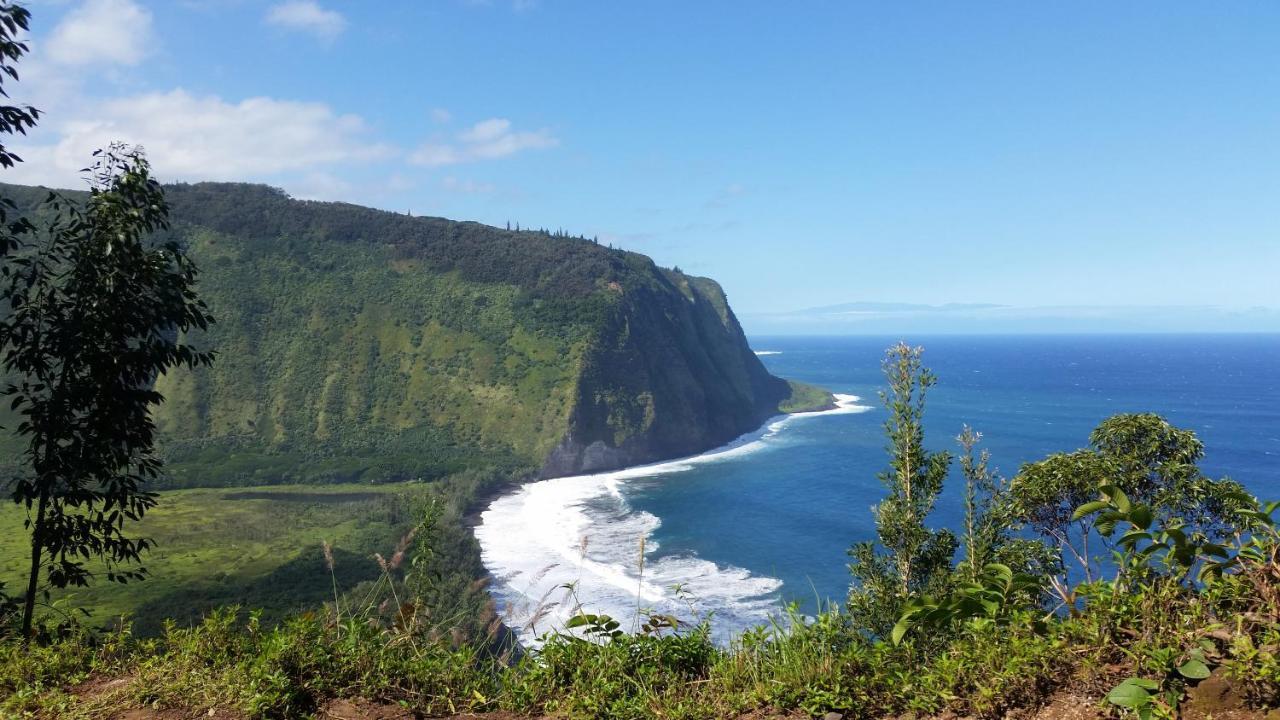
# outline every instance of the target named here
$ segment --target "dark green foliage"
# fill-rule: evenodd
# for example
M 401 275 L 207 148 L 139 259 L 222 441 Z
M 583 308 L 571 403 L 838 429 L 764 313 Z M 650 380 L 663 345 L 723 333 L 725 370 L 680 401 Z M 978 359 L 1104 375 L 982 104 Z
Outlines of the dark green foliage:
M 1150 414 L 1126 414 L 1107 419 L 1090 434 L 1091 448 L 1053 455 L 1043 460 L 1025 465 L 1010 486 L 1009 498 L 1011 519 L 1022 522 L 1070 556 L 1087 582 L 1097 576 L 1098 569 L 1090 550 L 1092 517 L 1076 513 L 1077 509 L 1097 498 L 1100 486 L 1112 486 L 1131 501 L 1148 507 L 1154 519 L 1164 522 L 1175 517 L 1205 533 L 1208 538 L 1222 540 L 1240 524 L 1237 511 L 1248 508 L 1245 490 L 1235 481 L 1209 479 L 1196 466 L 1203 454 L 1203 446 L 1191 431 L 1176 428 L 1158 416 Z M 1054 585 L 1063 602 L 1071 602 L 1071 596 L 1061 579 Z
M 1138 526 L 1117 518 L 1116 529 L 1130 538 L 1122 543 L 1115 577 L 1084 584 L 1078 588 L 1085 609 L 1063 626 L 1063 642 L 1079 648 L 1083 669 L 1098 675 L 1122 666 L 1128 673 L 1106 678 L 1113 686 L 1106 699 L 1143 717 L 1174 718 L 1187 688 L 1216 671 L 1233 679 L 1245 692 L 1245 700 L 1262 709 L 1280 704 L 1280 667 L 1275 650 L 1276 629 L 1280 616 L 1280 564 L 1276 562 L 1280 538 L 1268 513 L 1266 523 L 1255 517 L 1248 522 L 1255 532 L 1249 539 L 1223 546 L 1224 560 L 1216 550 L 1193 560 L 1219 564 L 1224 572 L 1203 574 L 1204 583 L 1187 583 L 1181 571 L 1167 572 L 1170 568 L 1182 566 L 1184 561 L 1170 556 L 1178 554 L 1183 541 L 1154 532 L 1151 545 L 1138 538 L 1149 515 L 1138 512 Z M 1141 506 L 1132 505 L 1122 512 L 1123 500 L 1108 512 L 1132 513 Z M 1274 514 L 1280 503 L 1269 503 L 1267 507 Z
M 1038 607 L 1044 584 L 1043 577 L 1025 573 L 1016 573 L 1006 565 L 991 562 L 970 577 L 966 569 L 965 579 L 958 582 L 941 598 L 922 595 L 910 599 L 889 636 L 894 643 L 900 643 L 909 631 L 918 630 L 934 638 L 946 636 L 956 623 L 968 623 L 972 627 L 984 627 L 990 624 L 1004 624 L 1016 613 L 1034 610 Z
M 424 518 L 415 535 L 405 583 L 409 595 L 432 626 L 450 629 L 464 637 L 492 643 L 496 648 L 506 642 L 484 580 L 486 573 L 480 559 L 480 547 L 464 517 L 475 496 L 492 491 L 495 482 L 491 479 L 480 487 L 436 496 L 421 512 Z
M 8 93 L 2 88 L 5 78 L 15 81 L 20 77 L 14 64 L 29 51 L 26 42 L 18 39 L 28 32 L 30 13 L 22 6 L 5 2 L 0 4 L 0 97 L 9 98 Z M 34 128 L 41 113 L 33 107 L 3 104 L 0 108 L 0 135 L 25 134 L 28 129 Z M 0 167 L 11 167 L 22 159 L 0 143 Z M 0 211 L 0 224 L 5 221 L 4 213 Z M 6 247 L 0 243 L 0 253 L 6 252 Z
M 1053 542 L 1065 552 L 1069 552 L 1087 578 L 1092 576 L 1093 568 L 1089 554 L 1087 524 L 1074 517 L 1076 508 L 1095 497 L 1098 487 L 1106 478 L 1106 470 L 1097 455 L 1089 451 L 1078 451 L 1070 453 L 1059 453 L 1037 462 L 1025 465 L 1011 483 L 1010 500 L 1015 515 L 1037 533 Z
M 1201 528 L 1212 537 L 1221 539 L 1230 535 L 1239 526 L 1237 511 L 1252 508 L 1247 494 L 1239 483 L 1226 479 L 1216 480 L 1206 477 L 1196 465 L 1204 456 L 1204 447 L 1192 431 L 1175 427 L 1156 414 L 1119 414 L 1102 422 L 1089 436 L 1094 450 L 1108 462 L 1109 482 L 1137 502 L 1149 503 L 1156 518 L 1181 518 L 1184 523 Z
M 17 39 L 28 31 L 30 13 L 24 7 L 6 2 L 0 4 L 0 97 L 9 98 L 3 87 L 5 80 L 19 80 L 15 63 L 30 50 L 26 42 Z M 34 230 L 28 220 L 19 218 L 11 222 L 9 216 L 15 206 L 9 198 L 0 196 L 0 261 L 20 246 L 24 237 Z M 32 106 L 0 105 L 0 135 L 26 134 L 27 129 L 34 128 L 40 113 Z M 0 582 L 0 628 L 8 626 L 19 610 L 19 606 L 6 591 L 4 583 Z M 11 167 L 22 159 L 0 143 L 0 167 Z
M 1056 550 L 1039 540 L 1022 537 L 1020 532 L 1024 527 L 1024 521 L 1017 517 L 1010 493 L 1010 483 L 991 468 L 989 451 L 976 451 L 982 435 L 965 425 L 957 440 L 962 450 L 960 465 L 965 482 L 965 518 L 962 533 L 962 558 L 956 569 L 957 580 L 972 583 L 977 582 L 987 566 L 991 564 L 1009 568 L 1015 574 L 1040 578 L 1055 576 L 1061 572 L 1061 556 Z
M 976 580 L 987 563 L 995 562 L 995 553 L 1008 527 L 997 514 L 993 506 L 1003 489 L 1001 481 L 989 467 L 990 453 L 984 449 L 974 454 L 982 435 L 966 425 L 956 440 L 962 447 L 961 467 L 965 482 L 965 516 L 962 540 L 964 554 L 958 570 L 970 580 Z
M 10 311 L 0 323 L 0 346 L 5 374 L 13 380 L 2 392 L 20 417 L 14 432 L 26 442 L 19 473 L 11 480 L 12 499 L 27 508 L 32 551 L 22 633 L 29 636 L 41 571 L 51 587 L 83 586 L 92 579 L 85 560 L 102 558 L 108 580 L 123 582 L 143 578 L 142 568 L 129 568 L 151 544 L 146 538 L 128 538 L 123 529 L 156 503 L 146 484 L 160 473 L 161 461 L 153 452 L 155 429 L 150 412 L 163 398 L 153 387 L 155 378 L 170 368 L 209 365 L 213 356 L 178 340 L 179 333 L 207 328 L 211 320 L 194 291 L 196 269 L 176 244 L 147 245 L 146 236 L 167 226 L 167 205 L 141 154 L 117 145 L 100 154 L 92 172 L 93 191 L 83 209 L 51 194 L 48 203 L 54 218 L 33 241 L 2 257 L 4 276 L 0 301 Z
M 602 717 L 637 720 L 659 716 L 664 705 L 675 704 L 669 711 L 684 705 L 687 713 L 696 716 L 697 702 L 679 701 L 691 685 L 706 682 L 721 654 L 709 640 L 707 627 L 703 626 L 684 632 L 626 634 L 609 625 L 610 619 L 592 616 L 583 626 L 600 628 L 590 640 L 568 635 L 552 635 L 535 657 L 511 672 L 508 704 L 527 712 L 569 715 L 573 717 Z
M 884 427 L 889 440 L 890 470 L 879 476 L 890 493 L 874 510 L 880 554 L 875 543 L 863 542 L 850 549 L 850 569 L 855 581 L 847 603 L 856 624 L 881 637 L 886 636 L 901 614 L 904 605 L 913 594 L 943 592 L 949 581 L 956 538 L 949 530 L 932 530 L 925 524 L 942 488 L 952 458 L 947 452 L 930 453 L 924 446 L 923 418 L 926 394 L 936 379 L 922 364 L 923 349 L 900 343 L 887 352 L 883 367 L 889 389 L 881 395 L 889 414 Z

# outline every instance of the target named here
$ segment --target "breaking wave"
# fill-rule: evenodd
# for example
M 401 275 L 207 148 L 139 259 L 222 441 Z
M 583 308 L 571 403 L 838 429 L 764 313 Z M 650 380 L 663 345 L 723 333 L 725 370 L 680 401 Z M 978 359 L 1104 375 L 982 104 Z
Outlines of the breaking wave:
M 492 502 L 474 531 L 481 545 L 483 562 L 495 581 L 491 588 L 506 622 L 526 644 L 536 644 L 541 633 L 560 629 L 579 610 L 610 615 L 627 627 L 645 612 L 669 613 L 684 618 L 714 613 L 716 638 L 722 641 L 733 633 L 765 621 L 778 609 L 781 580 L 685 554 L 662 554 L 652 536 L 662 520 L 649 512 L 633 511 L 626 499 L 627 483 L 677 474 L 704 464 L 727 462 L 768 448 L 788 425 L 798 420 L 821 415 L 865 412 L 855 395 L 836 395 L 835 409 L 782 416 L 724 446 L 696 456 L 603 473 L 551 479 L 530 483 Z

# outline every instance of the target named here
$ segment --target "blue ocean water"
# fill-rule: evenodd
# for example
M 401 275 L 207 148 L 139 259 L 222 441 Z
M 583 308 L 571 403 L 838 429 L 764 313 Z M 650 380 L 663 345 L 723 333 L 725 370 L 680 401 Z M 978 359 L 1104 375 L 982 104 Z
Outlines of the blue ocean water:
M 499 578 L 498 591 L 511 617 L 518 602 L 534 603 L 553 580 L 575 582 L 582 602 L 621 614 L 625 608 L 666 603 L 661 586 L 682 582 L 731 630 L 757 622 L 781 601 L 796 600 L 811 608 L 817 599 L 843 599 L 849 583 L 846 551 L 852 543 L 875 536 L 870 509 L 884 493 L 877 474 L 886 468 L 880 361 L 892 338 L 755 337 L 750 341 L 772 373 L 860 397 L 868 411 L 797 418 L 747 438 L 736 450 L 689 463 L 674 463 L 546 485 L 496 503 L 486 516 L 490 537 L 479 531 L 486 561 Z M 994 466 L 1012 476 L 1022 463 L 1086 445 L 1089 432 L 1103 418 L 1122 412 L 1155 412 L 1198 434 L 1208 448 L 1202 467 L 1213 476 L 1229 475 L 1263 498 L 1280 498 L 1280 335 L 1140 336 L 954 336 L 907 338 L 925 349 L 925 362 L 939 378 L 928 399 L 926 438 L 932 449 L 956 449 L 954 438 L 967 423 L 982 433 Z M 937 526 L 958 526 L 961 515 L 958 469 L 930 521 Z M 636 560 L 638 538 L 646 538 L 644 566 Z M 505 548 L 493 535 L 525 538 Z M 574 509 L 573 515 L 558 517 L 563 505 Z M 588 549 L 571 550 L 576 541 Z
M 1193 429 L 1207 445 L 1204 467 L 1211 475 L 1230 475 L 1261 496 L 1280 499 L 1280 336 L 1225 336 L 943 337 L 915 339 L 939 381 L 928 397 L 925 438 L 934 449 L 956 449 L 954 438 L 966 423 L 981 432 L 996 466 L 1011 476 L 1023 462 L 1086 445 L 1089 432 L 1100 420 L 1119 412 L 1157 412 L 1178 426 Z M 781 579 L 785 596 L 841 598 L 848 586 L 845 552 L 852 542 L 874 537 L 869 508 L 883 493 L 876 475 L 887 467 L 882 425 L 885 415 L 876 396 L 883 385 L 879 362 L 891 340 L 884 338 L 788 338 L 752 338 L 766 365 L 775 375 L 822 385 L 834 391 L 857 395 L 877 409 L 860 415 L 839 415 L 791 425 L 774 446 L 738 462 L 710 465 L 670 482 L 647 484 L 628 498 L 633 508 L 662 518 L 654 538 L 667 553 L 692 552 L 711 561 L 736 565 Z M 956 528 L 961 518 L 960 483 L 957 477 L 939 502 L 933 522 Z

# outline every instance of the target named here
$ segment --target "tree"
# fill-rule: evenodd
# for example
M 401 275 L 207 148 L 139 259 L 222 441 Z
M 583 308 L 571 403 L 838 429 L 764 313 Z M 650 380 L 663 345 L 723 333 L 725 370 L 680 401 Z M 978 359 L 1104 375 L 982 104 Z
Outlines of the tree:
M 16 39 L 18 35 L 28 30 L 30 13 L 24 8 L 7 2 L 0 4 L 0 97 L 9 98 L 8 94 L 3 88 L 4 76 L 17 82 L 19 76 L 13 64 L 29 51 L 27 44 Z M 25 134 L 28 129 L 34 128 L 40 112 L 31 106 L 0 105 L 0 134 Z M 11 167 L 17 162 L 21 162 L 21 158 L 0 144 L 0 167 Z
M 1076 509 L 1098 499 L 1100 486 L 1113 486 L 1135 503 L 1149 506 L 1160 523 L 1179 517 L 1210 537 L 1220 539 L 1234 532 L 1245 491 L 1238 483 L 1227 479 L 1215 480 L 1206 477 L 1196 465 L 1203 455 L 1203 445 L 1192 431 L 1176 428 L 1156 414 L 1120 414 L 1104 420 L 1090 435 L 1090 447 L 1068 453 L 1056 453 L 1042 460 L 1024 465 L 1012 482 L 1008 494 L 1012 516 L 1058 546 L 1060 554 L 1072 558 L 1086 582 L 1093 580 L 1097 571 L 1089 547 L 1092 537 L 1093 516 L 1077 514 Z M 1073 601 L 1065 580 L 1054 578 L 1054 589 L 1065 603 Z
M 18 35 L 28 30 L 30 13 L 25 8 L 8 3 L 0 3 L 0 98 L 9 98 L 8 92 L 2 87 L 6 78 L 17 81 L 19 76 L 14 64 L 29 51 L 27 44 L 16 39 Z M 0 258 L 13 251 L 22 237 L 33 231 L 31 224 L 20 218 L 14 222 L 9 222 L 9 213 L 15 209 L 13 203 L 6 197 L 0 200 Z M 0 104 L 0 135 L 25 134 L 28 129 L 34 128 L 40 112 L 31 106 Z M 0 167 L 12 167 L 23 160 L 0 142 Z
M 21 474 L 12 481 L 12 499 L 26 507 L 32 549 L 22 620 L 23 637 L 29 638 L 42 574 L 51 588 L 88 585 L 94 574 L 86 565 L 92 558 L 104 563 L 108 581 L 128 582 L 146 576 L 139 562 L 152 541 L 125 535 L 126 523 L 139 520 L 157 501 L 146 485 L 162 470 L 155 450 L 151 408 L 164 400 L 154 388 L 155 378 L 173 367 L 210 364 L 213 354 L 197 350 L 183 340 L 188 330 L 205 329 L 212 320 L 195 292 L 196 268 L 175 243 L 149 244 L 146 236 L 169 225 L 163 193 L 140 150 L 117 145 L 95 154 L 96 163 L 88 170 L 92 193 L 82 206 L 51 193 L 41 214 L 52 218 L 32 242 L 19 238 L 15 249 L 1 258 L 0 305 L 9 309 L 0 326 L 3 369 L 12 382 L 2 391 L 22 418 L 15 431 L 26 440 Z
M 966 424 L 956 439 L 962 450 L 961 467 L 965 482 L 965 493 L 964 497 L 965 515 L 963 534 L 964 557 L 958 569 L 970 581 L 976 581 L 986 563 L 995 561 L 994 554 L 1004 526 L 997 520 L 991 504 L 998 496 L 1001 489 L 999 479 L 989 468 L 990 454 L 987 450 L 976 451 L 982 435 Z
M 880 394 L 889 416 L 884 425 L 891 459 L 889 471 L 879 474 L 889 495 L 873 509 L 879 543 L 861 542 L 850 548 L 850 570 L 855 580 L 847 603 L 856 621 L 867 630 L 886 637 L 911 595 L 925 592 L 938 593 L 948 585 L 957 538 L 948 530 L 932 530 L 924 524 L 940 493 L 952 459 L 947 452 L 928 452 L 924 446 L 923 418 L 927 391 L 935 382 L 935 376 L 922 366 L 923 349 L 900 343 L 889 349 L 882 365 L 889 388 Z
M 15 63 L 29 51 L 27 44 L 16 39 L 28 30 L 30 13 L 23 7 L 4 2 L 0 4 L 0 98 L 8 99 L 9 95 L 3 86 L 6 77 L 16 82 L 19 78 Z M 22 238 L 34 230 L 33 226 L 22 217 L 10 222 L 10 213 L 16 209 L 14 203 L 8 198 L 0 198 L 0 260 L 15 249 Z M 0 104 L 0 134 L 25 134 L 28 129 L 34 128 L 40 114 L 34 107 L 5 104 Z M 6 622 L 19 611 L 17 604 L 7 591 L 4 582 L 0 582 L 0 621 Z M 23 160 L 0 142 L 0 167 L 12 167 Z
M 983 435 L 966 425 L 956 439 L 962 450 L 960 465 L 965 482 L 964 502 L 965 514 L 962 539 L 963 557 L 956 569 L 959 582 L 978 583 L 984 574 L 984 569 L 991 564 L 1001 565 L 1018 575 L 1040 578 L 1056 576 L 1061 571 L 1061 554 L 1040 540 L 1018 536 L 1024 524 L 1012 510 L 1009 482 L 990 466 L 990 452 L 977 449 Z

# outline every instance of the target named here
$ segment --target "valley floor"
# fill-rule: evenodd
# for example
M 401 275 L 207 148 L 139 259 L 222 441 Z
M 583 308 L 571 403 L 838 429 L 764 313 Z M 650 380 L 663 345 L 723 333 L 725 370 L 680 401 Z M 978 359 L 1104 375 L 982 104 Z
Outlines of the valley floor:
M 160 492 L 160 502 L 137 527 L 136 534 L 155 540 L 155 548 L 147 554 L 145 564 L 152 577 L 146 582 L 126 584 L 104 582 L 55 594 L 54 603 L 89 610 L 88 625 L 113 625 L 126 616 L 138 635 L 157 635 L 165 619 L 188 625 L 219 606 L 234 605 L 264 609 L 264 621 L 272 622 L 294 612 L 315 607 L 333 598 L 334 582 L 342 591 L 377 577 L 380 571 L 371 558 L 376 551 L 389 556 L 398 539 L 418 521 L 416 506 L 430 484 L 401 483 L 384 485 L 352 484 L 191 489 Z M 29 540 L 21 525 L 27 515 L 21 507 L 6 502 L 0 509 L 0 581 L 11 587 L 23 587 L 27 570 L 23 564 Z M 328 542 L 335 558 L 334 577 L 325 569 L 322 544 Z

